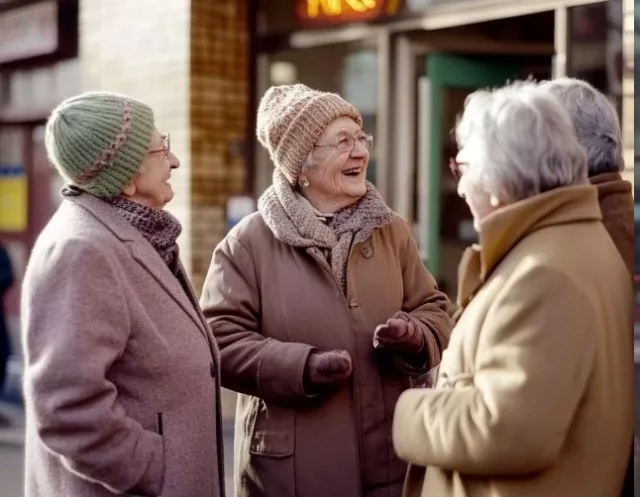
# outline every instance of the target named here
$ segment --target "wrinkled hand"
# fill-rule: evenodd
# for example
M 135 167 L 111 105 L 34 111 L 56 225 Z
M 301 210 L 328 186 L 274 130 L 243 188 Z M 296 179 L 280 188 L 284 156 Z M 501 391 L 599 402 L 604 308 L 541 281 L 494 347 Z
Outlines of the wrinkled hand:
M 415 324 L 407 318 L 401 317 L 389 319 L 385 324 L 380 325 L 375 329 L 373 341 L 373 346 L 376 348 L 386 349 L 395 352 L 411 354 L 416 354 L 421 351 L 424 345 L 424 338 L 421 332 Z
M 351 358 L 348 352 L 343 350 L 336 350 L 322 353 L 315 352 L 310 354 L 306 363 L 304 375 L 304 380 L 305 390 L 310 391 L 316 391 L 320 388 L 341 382 L 347 379 L 351 374 L 353 367 Z

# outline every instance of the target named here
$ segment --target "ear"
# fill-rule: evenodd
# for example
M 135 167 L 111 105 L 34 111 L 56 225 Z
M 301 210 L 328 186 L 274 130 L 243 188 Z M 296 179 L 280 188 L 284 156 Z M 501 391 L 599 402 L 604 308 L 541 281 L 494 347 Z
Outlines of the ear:
M 131 197 L 136 194 L 137 188 L 133 180 L 130 181 L 130 182 L 123 187 L 122 192 L 125 196 Z

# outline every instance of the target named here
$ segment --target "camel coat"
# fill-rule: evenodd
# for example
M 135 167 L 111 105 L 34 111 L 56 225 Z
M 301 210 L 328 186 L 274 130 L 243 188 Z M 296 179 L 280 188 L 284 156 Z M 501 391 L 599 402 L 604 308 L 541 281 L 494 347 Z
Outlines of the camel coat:
M 112 497 L 117 496 L 224 497 L 224 484 L 219 389 L 219 351 L 199 309 L 181 265 L 176 277 L 144 237 L 111 206 L 89 194 L 67 197 L 37 240 L 27 268 L 23 286 L 22 311 L 25 357 L 26 447 L 25 497 Z
M 406 391 L 397 402 L 393 432 L 394 444 L 401 458 L 411 463 L 405 490 L 406 497 L 618 497 L 627 463 L 632 429 L 633 401 L 632 336 L 621 331 L 632 327 L 632 289 L 628 271 L 602 223 L 596 189 L 587 185 L 558 189 L 512 205 L 487 217 L 481 227 L 480 246 L 467 250 L 461 266 L 460 290 L 465 308 L 453 332 L 449 348 L 444 352 L 436 389 Z
M 222 385 L 239 393 L 236 418 L 235 471 L 236 497 L 400 497 L 406 466 L 394 453 L 391 441 L 391 424 L 395 403 L 401 392 L 410 386 L 410 378 L 424 373 L 439 362 L 441 350 L 447 345 L 451 324 L 447 311 L 449 303 L 424 267 L 407 224 L 398 216 L 389 224 L 374 230 L 369 240 L 353 244 L 348 261 L 346 298 L 320 250 L 314 247 L 298 248 L 278 241 L 258 212 L 242 220 L 215 250 L 200 302 L 222 352 Z M 396 357 L 372 347 L 374 329 L 399 311 L 405 311 L 418 322 L 421 329 L 439 344 L 429 362 L 413 368 Z M 303 391 L 303 372 L 308 355 L 312 350 L 326 351 L 336 349 L 348 350 L 354 362 L 353 376 L 332 393 L 312 398 Z

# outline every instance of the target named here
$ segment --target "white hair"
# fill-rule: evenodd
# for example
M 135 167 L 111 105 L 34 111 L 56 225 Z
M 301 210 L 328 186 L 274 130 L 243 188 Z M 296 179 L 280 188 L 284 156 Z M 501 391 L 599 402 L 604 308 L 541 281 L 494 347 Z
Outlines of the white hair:
M 455 128 L 455 136 L 461 152 L 460 161 L 469 163 L 469 169 L 466 173 L 471 181 L 478 182 L 486 192 L 497 197 L 502 203 L 511 203 L 537 195 L 556 188 L 587 183 L 586 155 L 578 141 L 569 116 L 554 96 L 531 81 L 519 81 L 495 90 L 478 90 L 467 97 L 464 110 Z
M 578 79 L 564 77 L 553 80 L 542 82 L 540 86 L 549 91 L 558 99 L 568 113 L 573 122 L 579 142 L 585 149 L 587 156 L 589 176 L 605 173 L 624 171 L 622 139 L 621 128 L 618 113 L 612 102 L 602 93 L 586 82 Z

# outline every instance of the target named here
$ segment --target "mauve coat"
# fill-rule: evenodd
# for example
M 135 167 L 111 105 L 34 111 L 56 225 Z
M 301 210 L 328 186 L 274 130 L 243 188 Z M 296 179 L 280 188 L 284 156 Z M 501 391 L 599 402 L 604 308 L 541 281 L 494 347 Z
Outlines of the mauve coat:
M 236 497 L 400 497 L 407 466 L 395 455 L 391 440 L 392 417 L 397 397 L 410 386 L 412 375 L 419 376 L 438 363 L 449 338 L 451 322 L 447 313 L 449 302 L 424 267 L 407 223 L 398 216 L 389 224 L 374 230 L 369 240 L 353 245 L 348 261 L 346 298 L 318 248 L 297 248 L 277 240 L 258 212 L 245 218 L 215 250 L 202 295 L 201 305 L 221 349 L 223 385 L 240 393 L 236 412 L 235 464 Z M 373 330 L 399 311 L 406 311 L 435 346 L 430 351 L 430 363 L 411 371 L 397 357 L 373 347 Z M 303 373 L 310 351 L 347 350 L 355 363 L 352 377 L 332 393 L 310 398 L 303 389 Z
M 183 286 L 141 234 L 109 205 L 87 194 L 66 198 L 35 244 L 24 279 L 22 309 L 25 357 L 26 445 L 25 497 L 112 497 L 117 494 L 174 497 L 223 497 L 223 459 L 219 397 L 219 353 L 214 340 L 200 312 L 183 269 L 179 268 Z

